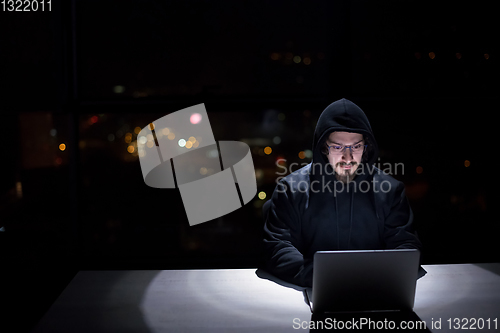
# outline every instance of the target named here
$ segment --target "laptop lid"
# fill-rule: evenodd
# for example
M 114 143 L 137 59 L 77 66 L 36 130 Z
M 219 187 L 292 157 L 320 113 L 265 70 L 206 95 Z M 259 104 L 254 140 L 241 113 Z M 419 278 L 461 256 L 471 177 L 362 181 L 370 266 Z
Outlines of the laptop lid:
M 314 258 L 312 298 L 311 300 L 313 312 L 373 311 L 390 310 L 409 310 L 413 309 L 420 254 L 417 249 L 399 249 L 395 250 L 360 250 L 338 251 L 316 251 Z

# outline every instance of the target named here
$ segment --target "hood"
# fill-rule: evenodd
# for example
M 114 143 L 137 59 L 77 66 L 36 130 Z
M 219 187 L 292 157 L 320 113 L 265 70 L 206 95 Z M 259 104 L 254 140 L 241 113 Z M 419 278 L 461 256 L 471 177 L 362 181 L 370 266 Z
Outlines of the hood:
M 371 165 L 375 162 L 378 156 L 378 146 L 375 139 L 368 119 L 362 109 L 352 102 L 344 98 L 330 104 L 322 113 L 318 120 L 314 134 L 313 149 L 313 163 L 328 163 L 327 157 L 320 151 L 330 133 L 337 131 L 349 132 L 362 134 L 369 139 L 370 144 L 363 156 L 363 163 Z

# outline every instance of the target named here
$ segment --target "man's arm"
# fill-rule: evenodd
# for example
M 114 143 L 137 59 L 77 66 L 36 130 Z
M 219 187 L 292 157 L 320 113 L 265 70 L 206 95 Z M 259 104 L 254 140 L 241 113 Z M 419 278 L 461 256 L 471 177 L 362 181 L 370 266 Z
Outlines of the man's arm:
M 413 220 L 413 213 L 406 197 L 405 191 L 403 183 L 398 182 L 391 205 L 389 213 L 385 220 L 384 229 L 384 238 L 387 249 L 416 249 L 421 250 L 422 245 L 414 229 Z M 418 278 L 423 277 L 427 272 L 419 265 Z
M 305 260 L 300 250 L 302 249 L 301 224 L 301 220 L 297 204 L 293 202 L 293 194 L 287 186 L 280 181 L 273 194 L 268 214 L 265 218 L 264 233 L 264 239 L 266 262 L 266 269 L 279 278 L 285 281 L 298 285 L 308 287 L 312 286 L 312 260 Z
M 391 205 L 389 213 L 385 218 L 384 231 L 384 238 L 387 249 L 401 249 L 408 248 L 421 249 L 422 245 L 415 232 L 413 221 L 413 213 L 406 197 L 405 191 L 403 183 L 398 182 L 397 187 L 394 193 L 394 196 L 389 204 Z

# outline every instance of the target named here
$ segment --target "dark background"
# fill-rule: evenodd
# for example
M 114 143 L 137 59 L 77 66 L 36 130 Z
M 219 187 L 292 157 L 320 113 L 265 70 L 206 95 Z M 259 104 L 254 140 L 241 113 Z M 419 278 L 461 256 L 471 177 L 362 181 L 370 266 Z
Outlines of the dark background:
M 300 159 L 298 152 L 310 150 L 316 121 L 323 108 L 343 96 L 357 103 L 368 115 L 381 150 L 379 163 L 404 163 L 404 171 L 393 175 L 404 182 L 424 248 L 423 264 L 499 262 L 499 220 L 493 217 L 495 170 L 498 149 L 494 125 L 498 111 L 498 22 L 495 2 L 351 1 L 99 1 L 52 1 L 51 11 L 0 12 L 0 106 L 3 140 L 2 176 L 0 180 L 0 247 L 3 326 L 15 325 L 15 331 L 24 331 L 33 326 L 79 269 L 255 268 L 259 263 L 262 224 L 261 207 L 273 191 L 278 171 L 276 160 L 284 157 L 288 163 L 309 163 L 309 158 Z M 127 152 L 128 146 L 136 147 L 137 129 L 169 113 L 200 103 L 205 103 L 216 140 L 243 140 L 250 145 L 260 191 L 267 193 L 264 201 L 256 197 L 243 208 L 210 222 L 190 227 L 177 189 L 156 189 L 145 186 L 136 152 Z M 267 145 L 273 149 L 270 155 L 262 151 Z

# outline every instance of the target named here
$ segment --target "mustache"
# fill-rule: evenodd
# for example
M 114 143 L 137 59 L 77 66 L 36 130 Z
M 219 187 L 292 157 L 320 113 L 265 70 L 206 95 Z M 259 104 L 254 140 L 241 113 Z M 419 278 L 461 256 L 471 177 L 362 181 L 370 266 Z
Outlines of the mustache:
M 339 162 L 335 165 L 337 166 L 341 166 L 342 167 L 347 165 L 354 166 L 358 164 L 357 162 L 353 161 L 348 163 L 344 162 Z

